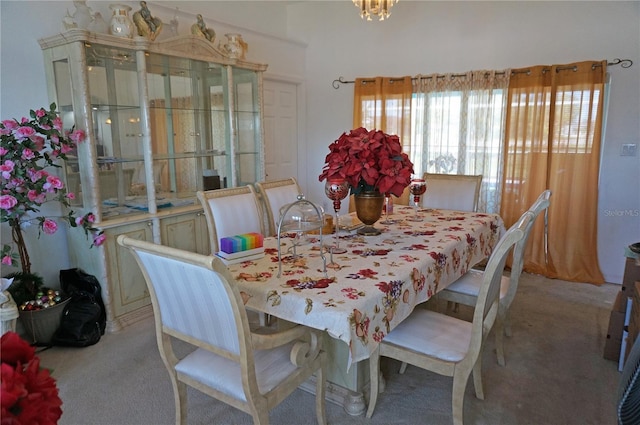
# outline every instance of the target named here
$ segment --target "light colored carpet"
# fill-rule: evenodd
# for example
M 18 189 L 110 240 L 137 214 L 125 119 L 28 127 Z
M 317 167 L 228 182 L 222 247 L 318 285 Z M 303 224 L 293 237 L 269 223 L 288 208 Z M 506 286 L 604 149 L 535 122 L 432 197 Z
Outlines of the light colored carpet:
M 565 282 L 524 274 L 512 311 L 513 338 L 505 338 L 507 367 L 497 366 L 492 334 L 483 353 L 484 369 L 485 401 L 476 399 L 471 381 L 467 388 L 464 417 L 467 424 L 549 424 L 604 425 L 616 423 L 615 408 L 620 375 L 616 363 L 602 358 L 610 311 L 620 286 L 609 284 L 598 286 Z M 175 420 L 173 397 L 167 372 L 158 353 L 152 320 L 145 320 L 116 333 L 106 334 L 96 346 L 82 348 L 50 348 L 39 353 L 44 367 L 52 368 L 64 405 L 60 425 L 78 425 L 101 424 L 110 425 L 173 424 Z M 405 375 L 398 375 L 399 362 L 383 358 L 382 367 L 387 389 L 380 396 L 372 419 L 350 416 L 338 405 L 327 403 L 327 420 L 329 424 L 451 424 L 451 379 L 409 366 Z M 189 389 L 189 424 L 252 424 L 251 416 Z M 315 423 L 314 396 L 298 389 L 291 397 L 270 412 L 271 424 L 294 425 Z

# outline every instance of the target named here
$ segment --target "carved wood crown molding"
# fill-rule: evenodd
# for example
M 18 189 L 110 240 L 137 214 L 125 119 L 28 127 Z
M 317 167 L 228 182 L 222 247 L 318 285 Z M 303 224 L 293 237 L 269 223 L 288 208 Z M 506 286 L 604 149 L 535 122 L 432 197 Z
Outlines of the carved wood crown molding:
M 38 41 L 42 49 L 60 46 L 73 42 L 80 42 L 102 44 L 123 48 L 188 58 L 208 62 L 213 62 L 224 65 L 231 65 L 255 71 L 265 71 L 269 65 L 256 63 L 240 59 L 227 57 L 224 52 L 209 41 L 201 37 L 192 34 L 178 36 L 163 40 L 151 41 L 143 37 L 126 38 L 105 34 L 96 33 L 81 29 L 72 29 L 47 38 L 39 39 Z

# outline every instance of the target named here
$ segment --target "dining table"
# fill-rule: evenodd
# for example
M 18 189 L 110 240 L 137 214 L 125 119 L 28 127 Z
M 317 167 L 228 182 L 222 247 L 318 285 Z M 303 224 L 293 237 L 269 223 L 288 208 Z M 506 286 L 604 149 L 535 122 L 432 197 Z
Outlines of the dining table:
M 374 224 L 382 232 L 374 237 L 357 234 L 358 220 L 353 213 L 342 220 L 347 227 L 331 235 L 310 235 L 290 234 L 264 238 L 264 257 L 229 265 L 246 307 L 295 324 L 299 324 L 326 332 L 331 369 L 328 373 L 329 390 L 339 388 L 336 401 L 342 401 L 348 413 L 359 414 L 365 409 L 360 396 L 368 380 L 363 368 L 353 367 L 367 359 L 381 341 L 418 306 L 425 302 L 489 256 L 504 231 L 503 220 L 496 214 L 421 208 L 417 211 L 409 206 L 395 206 L 390 224 Z M 337 236 L 345 254 L 331 254 L 330 247 Z M 412 221 L 418 213 L 422 221 Z

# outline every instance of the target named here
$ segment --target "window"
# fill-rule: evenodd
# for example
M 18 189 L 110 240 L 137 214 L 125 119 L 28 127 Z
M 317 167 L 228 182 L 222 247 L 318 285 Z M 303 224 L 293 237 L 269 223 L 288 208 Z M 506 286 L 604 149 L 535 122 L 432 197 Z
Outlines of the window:
M 416 174 L 420 175 L 424 172 L 450 174 L 483 175 L 479 204 L 479 211 L 499 212 L 504 127 L 506 108 L 505 102 L 508 80 L 503 73 L 489 73 L 481 71 L 462 75 L 433 76 L 431 83 L 417 84 L 412 97 L 412 137 L 411 156 Z

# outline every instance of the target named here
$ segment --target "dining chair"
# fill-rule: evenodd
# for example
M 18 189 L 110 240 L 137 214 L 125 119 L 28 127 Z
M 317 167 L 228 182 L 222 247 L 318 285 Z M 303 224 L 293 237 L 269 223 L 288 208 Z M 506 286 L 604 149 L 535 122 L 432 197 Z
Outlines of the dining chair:
M 518 289 L 520 276 L 524 265 L 524 255 L 528 239 L 534 224 L 540 213 L 547 210 L 550 204 L 551 191 L 545 190 L 523 216 L 530 213 L 531 219 L 525 229 L 525 237 L 516 246 L 513 253 L 510 275 L 501 277 L 500 302 L 496 329 L 496 348 L 498 365 L 504 366 L 506 362 L 504 353 L 503 334 L 509 337 L 512 336 L 509 311 Z M 481 270 L 472 269 L 450 285 L 438 293 L 438 299 L 459 304 L 474 306 L 482 284 L 483 274 Z
M 295 178 L 291 177 L 286 179 L 260 182 L 255 183 L 259 196 L 262 201 L 263 209 L 266 213 L 270 236 L 276 236 L 278 223 L 280 215 L 280 208 L 286 205 L 297 201 L 297 197 L 303 193 Z
M 370 357 L 370 400 L 366 416 L 371 417 L 376 405 L 379 389 L 379 356 L 389 357 L 442 375 L 453 377 L 452 394 L 452 409 L 453 423 L 459 425 L 463 424 L 463 411 L 465 391 L 469 376 L 472 371 L 476 397 L 480 399 L 484 399 L 484 394 L 481 375 L 482 365 L 482 350 L 486 337 L 494 324 L 497 314 L 501 278 L 507 257 L 513 246 L 524 238 L 524 229 L 532 215 L 527 214 L 508 230 L 497 244 L 488 261 L 483 278 L 481 289 L 478 295 L 472 322 L 467 321 L 430 310 L 417 308 L 403 321 L 387 334 Z
M 268 424 L 270 410 L 279 404 L 309 378 L 316 373 L 316 419 L 319 424 L 325 424 L 325 376 L 326 354 L 321 348 L 321 336 L 314 330 L 300 325 L 277 333 L 251 332 L 242 296 L 228 270 L 219 259 L 131 238 L 121 234 L 117 240 L 120 245 L 131 250 L 144 275 L 153 306 L 157 344 L 163 361 L 169 373 L 173 389 L 177 424 L 187 424 L 187 385 L 214 398 L 252 415 L 254 424 Z M 172 347 L 172 338 L 186 342 L 196 348 L 187 355 L 179 357 Z
M 212 255 L 216 255 L 219 250 L 221 238 L 240 234 L 256 232 L 264 235 L 264 225 L 260 203 L 255 190 L 252 185 L 204 191 L 198 191 L 196 194 L 202 205 L 206 217 Z M 271 325 L 271 316 L 259 312 L 259 321 L 261 326 Z
M 483 175 L 462 175 L 444 174 L 424 173 L 423 177 L 427 185 L 427 191 L 422 197 L 421 203 L 423 207 L 464 211 L 477 211 L 479 195 Z
M 196 194 L 203 207 L 207 222 L 210 239 L 211 251 L 214 255 L 219 251 L 220 239 L 240 234 L 255 232 L 265 234 L 261 207 L 256 192 L 252 185 L 205 191 L 198 191 Z

